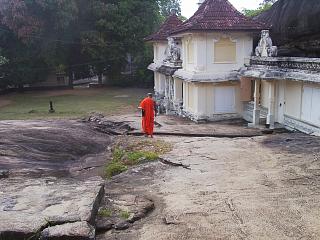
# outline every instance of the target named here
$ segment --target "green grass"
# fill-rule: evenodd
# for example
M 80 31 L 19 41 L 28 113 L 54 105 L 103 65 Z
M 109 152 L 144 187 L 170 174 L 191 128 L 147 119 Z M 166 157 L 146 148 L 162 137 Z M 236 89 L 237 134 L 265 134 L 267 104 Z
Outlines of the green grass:
M 58 118 L 67 119 L 84 117 L 93 112 L 98 112 L 107 115 L 134 112 L 140 101 L 148 90 L 144 89 L 106 89 L 81 89 L 54 91 L 17 93 L 0 96 L 0 120 L 31 119 L 43 119 Z M 55 113 L 49 113 L 49 101 L 53 101 Z M 8 104 L 1 107 L 1 102 L 7 102 Z M 123 95 L 127 95 L 127 97 L 117 97 Z
M 106 177 L 110 179 L 111 177 L 119 174 L 128 170 L 128 168 L 125 164 L 120 161 L 114 160 L 113 160 L 108 164 L 107 165 L 105 169 Z
M 110 178 L 123 172 L 127 171 L 129 166 L 137 165 L 143 162 L 150 161 L 154 161 L 158 159 L 159 159 L 159 155 L 155 152 L 147 151 L 128 151 L 117 147 L 113 150 L 112 157 L 112 161 L 106 165 L 105 169 L 105 173 L 106 177 L 110 179 Z
M 135 152 L 128 152 L 127 155 L 127 160 L 133 165 L 139 164 L 142 161 L 154 161 L 158 159 L 159 159 L 159 155 L 154 152 L 147 152 L 141 151 L 143 152 L 137 151 L 133 151 Z
M 130 215 L 131 214 L 127 211 L 122 211 L 121 210 L 120 215 L 121 218 L 126 220 L 129 219 Z
M 101 217 L 108 218 L 112 216 L 112 210 L 105 208 L 103 208 L 99 210 L 98 215 Z

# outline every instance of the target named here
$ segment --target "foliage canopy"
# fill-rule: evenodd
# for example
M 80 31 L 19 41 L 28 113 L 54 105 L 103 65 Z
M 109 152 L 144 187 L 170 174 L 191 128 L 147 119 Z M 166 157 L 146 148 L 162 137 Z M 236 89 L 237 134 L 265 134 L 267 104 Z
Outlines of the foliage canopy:
M 248 17 L 253 17 L 257 16 L 263 12 L 264 12 L 270 9 L 272 6 L 277 0 L 264 0 L 259 6 L 257 9 L 243 9 L 243 13 Z
M 51 0 L 0 0 L 0 41 L 1 55 L 9 61 L 0 68 L 4 75 L 0 82 L 0 87 L 13 86 L 23 87 L 23 85 L 45 80 L 47 73 L 63 73 L 68 75 L 70 79 L 85 77 L 92 75 L 98 75 L 101 81 L 103 73 L 112 82 L 120 84 L 124 78 L 133 80 L 132 81 L 152 79 L 150 73 L 146 72 L 146 66 L 152 59 L 152 50 L 144 44 L 143 38 L 152 33 L 172 10 L 181 13 L 180 0 Z M 129 78 L 126 72 L 130 74 Z

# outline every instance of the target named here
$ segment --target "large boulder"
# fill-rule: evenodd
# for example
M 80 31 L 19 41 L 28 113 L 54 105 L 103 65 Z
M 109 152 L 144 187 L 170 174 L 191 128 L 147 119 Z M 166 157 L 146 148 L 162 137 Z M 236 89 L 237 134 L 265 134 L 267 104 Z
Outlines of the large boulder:
M 41 233 L 43 239 L 92 239 L 94 232 L 91 226 L 94 225 L 99 206 L 104 194 L 104 182 L 101 178 L 97 177 L 90 178 L 84 181 L 74 179 L 48 177 L 44 178 L 32 179 L 24 178 L 14 178 L 2 179 L 0 182 L 0 240 L 13 240 L 38 239 Z
M 279 48 L 279 55 L 282 56 L 305 57 L 320 57 L 320 21 L 317 20 L 320 13 L 320 7 L 319 0 L 279 0 L 273 5 L 271 9 L 259 15 L 255 19 L 265 22 L 271 25 L 271 36 L 275 43 Z

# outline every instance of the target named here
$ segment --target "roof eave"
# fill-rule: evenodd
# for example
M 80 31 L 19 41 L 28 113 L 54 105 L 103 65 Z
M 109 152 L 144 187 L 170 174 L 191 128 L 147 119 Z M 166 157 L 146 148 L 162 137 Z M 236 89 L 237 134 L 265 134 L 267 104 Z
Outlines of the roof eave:
M 199 32 L 234 32 L 259 32 L 263 30 L 270 30 L 270 28 L 268 27 L 264 28 L 250 29 L 184 29 L 186 30 L 176 31 L 172 32 L 170 36 L 176 36 Z

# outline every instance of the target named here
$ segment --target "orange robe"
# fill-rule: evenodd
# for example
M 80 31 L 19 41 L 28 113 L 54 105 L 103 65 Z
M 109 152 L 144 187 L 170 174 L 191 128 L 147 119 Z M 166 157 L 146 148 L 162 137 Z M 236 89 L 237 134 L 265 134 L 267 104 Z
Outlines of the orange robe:
M 144 115 L 142 118 L 142 128 L 144 133 L 149 135 L 153 135 L 154 127 L 155 108 L 155 101 L 151 98 L 148 97 L 144 99 L 140 104 L 141 109 L 144 110 Z

